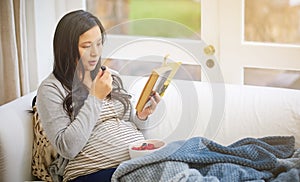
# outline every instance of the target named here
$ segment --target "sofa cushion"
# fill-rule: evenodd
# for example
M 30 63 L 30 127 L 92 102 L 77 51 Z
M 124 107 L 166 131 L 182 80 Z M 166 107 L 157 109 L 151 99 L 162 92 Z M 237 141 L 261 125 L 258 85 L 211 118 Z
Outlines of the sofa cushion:
M 44 181 L 53 181 L 49 171 L 48 169 L 49 167 L 56 158 L 57 157 L 57 153 L 54 149 L 50 142 L 47 138 L 42 126 L 39 116 L 37 112 L 36 106 L 34 106 L 33 109 L 33 116 L 32 120 L 33 124 L 33 132 L 34 136 L 33 140 L 32 157 L 32 161 L 31 165 L 32 169 L 32 174 L 38 178 Z

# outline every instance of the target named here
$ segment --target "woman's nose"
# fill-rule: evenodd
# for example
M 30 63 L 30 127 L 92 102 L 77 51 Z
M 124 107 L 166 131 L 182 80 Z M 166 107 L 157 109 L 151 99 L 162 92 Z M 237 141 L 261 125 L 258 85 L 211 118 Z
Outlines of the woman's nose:
M 94 57 L 99 55 L 100 51 L 98 47 L 94 45 L 95 46 L 92 46 L 90 54 L 93 58 Z

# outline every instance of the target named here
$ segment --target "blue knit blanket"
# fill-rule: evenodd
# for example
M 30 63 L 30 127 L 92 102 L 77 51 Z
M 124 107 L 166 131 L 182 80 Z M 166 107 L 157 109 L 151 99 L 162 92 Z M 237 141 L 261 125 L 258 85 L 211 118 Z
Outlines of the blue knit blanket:
M 169 144 L 161 149 L 143 157 L 133 159 L 120 164 L 112 177 L 112 182 L 123 181 L 134 181 L 153 182 L 158 181 L 165 182 L 170 181 L 175 182 L 215 181 L 233 182 L 246 181 L 262 181 L 274 179 L 274 175 L 271 171 L 279 167 L 278 159 L 284 159 L 293 156 L 295 140 L 293 136 L 273 136 L 256 139 L 254 138 L 244 138 L 228 146 L 224 146 L 206 138 L 198 137 L 191 138 L 187 140 L 176 141 Z

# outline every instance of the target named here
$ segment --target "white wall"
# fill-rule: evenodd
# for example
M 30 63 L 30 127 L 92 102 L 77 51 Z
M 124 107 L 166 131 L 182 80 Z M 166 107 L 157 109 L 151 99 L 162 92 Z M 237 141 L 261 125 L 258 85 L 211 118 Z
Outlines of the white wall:
M 29 53 L 30 75 L 30 84 L 31 90 L 35 90 L 41 82 L 46 77 L 50 74 L 53 68 L 53 38 L 56 26 L 60 18 L 65 14 L 70 11 L 78 9 L 85 9 L 85 0 L 50 0 L 46 1 L 36 0 L 26 0 L 27 22 L 28 49 Z
M 55 10 L 55 1 L 43 1 L 35 0 L 35 5 L 34 9 L 35 13 L 36 25 L 35 29 L 36 35 L 36 48 L 37 58 L 38 78 L 39 84 L 42 79 L 43 79 L 51 72 L 53 65 L 53 56 L 52 41 L 56 23 Z
M 30 91 L 32 91 L 36 89 L 38 85 L 37 59 L 36 50 L 36 33 L 35 26 L 36 28 L 35 21 L 35 15 L 33 10 L 35 9 L 34 6 L 34 0 L 27 0 L 25 4 L 26 4 L 26 25 L 27 31 L 26 29 L 27 37 L 27 45 L 29 72 L 29 77 Z

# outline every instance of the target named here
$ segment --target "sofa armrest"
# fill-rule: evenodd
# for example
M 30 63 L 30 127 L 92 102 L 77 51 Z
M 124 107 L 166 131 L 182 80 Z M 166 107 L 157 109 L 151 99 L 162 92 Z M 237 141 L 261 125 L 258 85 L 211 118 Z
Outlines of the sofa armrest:
M 33 180 L 31 173 L 31 163 L 33 134 L 32 115 L 29 111 L 31 108 L 31 103 L 34 96 L 35 96 L 36 92 L 33 92 L 29 94 L 4 105 L 0 106 L 0 116 L 1 120 L 0 125 L 0 136 L 1 150 L 2 150 L 5 168 L 3 177 L 5 181 L 20 181 Z

